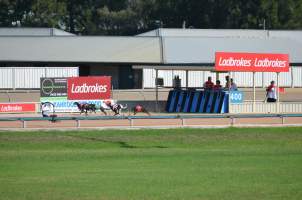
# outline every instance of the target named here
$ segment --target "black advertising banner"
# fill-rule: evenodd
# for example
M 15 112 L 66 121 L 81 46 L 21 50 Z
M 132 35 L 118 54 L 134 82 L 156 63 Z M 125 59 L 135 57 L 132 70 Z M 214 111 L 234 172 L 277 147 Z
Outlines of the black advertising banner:
M 40 97 L 67 97 L 67 78 L 41 78 L 40 81 Z

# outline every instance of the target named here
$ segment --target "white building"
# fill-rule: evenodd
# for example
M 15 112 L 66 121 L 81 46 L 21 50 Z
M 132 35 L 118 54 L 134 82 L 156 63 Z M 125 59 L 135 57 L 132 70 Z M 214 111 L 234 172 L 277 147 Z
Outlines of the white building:
M 280 73 L 280 86 L 285 87 L 302 87 L 302 31 L 287 31 L 265 30 L 247 30 L 215 29 L 159 29 L 138 35 L 140 36 L 160 37 L 162 45 L 162 56 L 165 67 L 174 70 L 160 70 L 157 75 L 164 79 L 164 86 L 172 87 L 172 78 L 177 75 L 182 79 L 182 85 L 185 86 L 187 82 L 189 87 L 201 87 L 209 75 L 216 79 L 216 73 L 209 71 L 199 71 L 200 68 L 213 67 L 215 58 L 215 51 L 236 52 L 276 53 L 284 53 L 289 54 L 291 67 L 289 73 Z M 231 75 L 234 79 L 239 87 L 252 87 L 252 72 L 232 72 Z M 143 87 L 148 88 L 155 87 L 155 73 L 154 66 L 149 66 L 149 70 L 143 65 Z M 256 74 L 256 87 L 266 87 L 271 80 L 276 80 L 276 73 L 270 73 L 260 72 Z M 190 69 L 194 66 L 193 70 L 188 72 L 188 81 L 184 70 L 178 70 L 174 65 Z M 227 74 L 220 74 L 219 77 L 223 85 L 225 81 L 223 77 Z

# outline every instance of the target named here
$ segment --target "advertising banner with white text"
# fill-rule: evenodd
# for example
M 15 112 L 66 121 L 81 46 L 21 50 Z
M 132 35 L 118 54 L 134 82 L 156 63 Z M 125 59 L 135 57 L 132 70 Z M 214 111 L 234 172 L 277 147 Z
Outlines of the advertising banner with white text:
M 101 106 L 106 109 L 110 109 L 109 108 L 106 104 L 106 102 L 110 101 L 111 103 L 115 103 L 115 101 L 111 99 L 99 100 L 68 100 L 49 98 L 44 98 L 42 102 L 51 102 L 54 106 L 54 108 L 56 113 L 69 112 L 79 112 L 79 111 L 78 107 L 73 103 L 77 102 L 82 104 L 84 103 L 91 104 L 95 104 L 98 113 L 100 106 Z
M 215 71 L 234 71 L 257 72 L 289 72 L 289 54 L 281 54 L 259 53 L 245 53 L 225 52 L 215 52 Z
M 0 113 L 15 113 L 32 112 L 36 112 L 36 104 L 34 103 L 0 103 Z
M 68 88 L 68 100 L 78 100 L 85 99 L 94 100 L 106 99 L 110 99 L 111 93 L 111 77 L 109 76 L 90 76 L 88 77 L 74 77 L 68 78 L 68 84 L 67 82 Z

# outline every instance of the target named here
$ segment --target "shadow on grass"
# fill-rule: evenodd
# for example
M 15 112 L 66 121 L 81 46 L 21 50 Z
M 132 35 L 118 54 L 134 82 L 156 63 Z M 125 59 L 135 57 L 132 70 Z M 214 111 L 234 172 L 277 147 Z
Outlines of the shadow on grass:
M 67 136 L 70 137 L 83 140 L 90 141 L 94 141 L 98 142 L 109 143 L 118 145 L 122 148 L 167 148 L 169 147 L 161 146 L 154 146 L 142 147 L 131 145 L 126 142 L 122 141 L 117 141 L 107 140 L 99 138 L 94 137 L 80 136 L 71 135 Z

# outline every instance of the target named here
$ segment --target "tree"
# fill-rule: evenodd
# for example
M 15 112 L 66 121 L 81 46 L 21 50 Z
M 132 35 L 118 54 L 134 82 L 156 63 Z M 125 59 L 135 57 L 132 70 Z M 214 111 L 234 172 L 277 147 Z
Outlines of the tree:
M 302 0 L 195 0 L 0 0 L 0 27 L 12 26 L 35 27 L 56 27 L 73 33 L 87 35 L 132 35 L 161 27 L 168 28 L 181 28 L 185 21 L 186 27 L 202 28 L 259 29 L 263 29 L 263 22 L 265 19 L 267 29 L 302 29 Z
M 23 25 L 25 26 L 38 27 L 54 27 L 58 28 L 65 29 L 65 24 L 63 20 L 64 18 L 64 14 L 66 13 L 66 9 L 65 5 L 63 1 L 55 0 L 35 0 L 31 2 L 33 2 L 30 10 L 25 17 Z
M 24 22 L 26 17 L 30 11 L 31 6 L 32 4 L 31 0 L 0 0 L 1 11 L 0 12 L 0 22 L 1 26 L 22 26 Z

